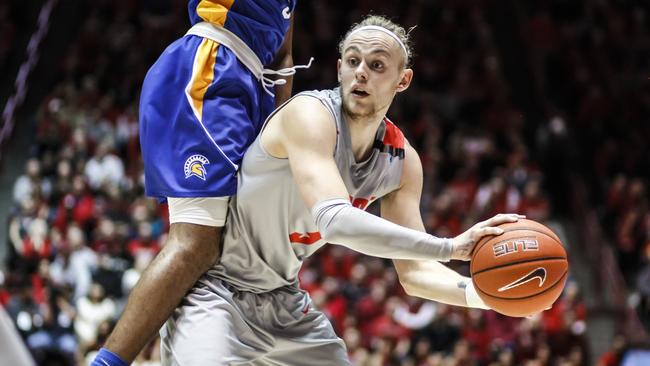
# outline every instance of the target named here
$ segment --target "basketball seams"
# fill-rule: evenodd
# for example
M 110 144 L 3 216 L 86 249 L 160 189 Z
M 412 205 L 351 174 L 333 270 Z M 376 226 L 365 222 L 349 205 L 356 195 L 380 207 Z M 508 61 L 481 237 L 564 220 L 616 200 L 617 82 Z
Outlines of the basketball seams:
M 504 234 L 510 232 L 522 230 L 537 232 L 545 235 L 557 242 L 561 244 L 561 242 L 555 233 L 552 234 L 554 235 L 550 235 L 546 232 L 540 230 L 536 228 L 526 227 L 522 227 L 516 226 L 518 227 L 508 229 L 504 229 Z M 547 228 L 548 231 L 552 233 L 552 231 L 551 230 Z
M 560 239 L 552 236 L 547 233 L 534 228 L 528 227 L 514 227 L 516 228 L 504 229 L 504 234 L 498 235 L 492 235 L 489 239 L 485 240 L 481 239 L 474 248 L 471 254 L 473 259 L 474 253 L 478 253 L 481 249 L 484 246 L 493 239 L 505 234 L 518 231 L 531 231 L 542 234 L 546 236 L 556 242 L 563 250 L 565 254 L 564 259 L 567 259 L 566 248 L 565 250 L 564 246 L 561 241 L 557 240 Z M 501 267 L 493 267 L 482 270 L 476 273 L 481 273 L 487 270 Z M 473 272 L 473 260 L 470 263 L 470 272 L 474 273 Z M 512 239 L 506 239 L 503 241 L 514 240 L 514 238 Z M 554 257 L 544 257 L 549 258 L 555 259 Z M 551 230 L 547 228 L 547 230 Z
M 552 289 L 564 280 L 564 279 L 568 274 L 568 268 L 559 279 L 551 285 L 545 289 L 541 291 L 534 294 L 522 297 L 512 298 L 501 297 L 492 295 L 482 290 L 479 286 L 475 286 L 476 289 L 484 295 L 490 298 L 500 300 L 522 300 L 527 299 L 538 296 L 547 292 Z
M 544 257 L 540 258 L 533 258 L 515 262 L 511 262 L 488 268 L 482 270 L 474 273 L 471 273 L 471 277 L 491 270 L 503 268 L 519 264 L 539 261 L 558 260 L 562 260 L 567 261 L 567 265 L 568 267 L 568 262 L 566 257 Z

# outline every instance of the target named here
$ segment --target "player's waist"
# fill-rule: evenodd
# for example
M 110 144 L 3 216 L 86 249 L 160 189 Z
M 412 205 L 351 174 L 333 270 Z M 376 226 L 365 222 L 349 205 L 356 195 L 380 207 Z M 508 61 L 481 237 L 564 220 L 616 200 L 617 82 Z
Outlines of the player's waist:
M 254 51 L 243 41 L 236 35 L 227 29 L 207 22 L 199 22 L 191 27 L 185 35 L 194 35 L 206 38 L 225 46 L 231 50 L 242 64 L 261 82 L 266 92 L 272 94 L 268 89 L 276 85 L 282 85 L 287 82 L 283 79 L 274 80 L 269 78 L 270 75 L 284 76 L 290 76 L 295 74 L 295 68 L 306 68 L 310 67 L 312 59 L 307 66 L 299 65 L 288 68 L 277 70 L 266 69 Z
M 220 281 L 232 291 L 259 294 L 267 293 L 283 289 L 295 292 L 300 291 L 297 274 L 293 280 L 289 280 L 275 273 L 270 273 L 261 268 L 259 271 L 251 271 L 241 268 L 227 268 L 217 264 L 204 274 L 203 278 L 208 281 Z M 264 276 L 259 276 L 259 272 L 264 272 Z
M 236 35 L 223 27 L 216 26 L 207 22 L 199 22 L 190 28 L 186 34 L 187 35 L 194 35 L 206 38 L 228 47 L 236 56 L 256 77 L 261 74 L 264 68 L 260 60 L 253 50 L 243 41 Z

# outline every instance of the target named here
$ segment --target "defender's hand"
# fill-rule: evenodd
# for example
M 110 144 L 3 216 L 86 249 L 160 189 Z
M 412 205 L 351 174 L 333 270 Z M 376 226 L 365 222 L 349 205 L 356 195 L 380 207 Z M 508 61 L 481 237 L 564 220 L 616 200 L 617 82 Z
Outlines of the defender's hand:
M 503 229 L 494 226 L 496 226 L 504 223 L 515 222 L 521 218 L 525 218 L 525 215 L 513 214 L 498 214 L 487 220 L 479 222 L 463 233 L 459 235 L 452 240 L 453 245 L 451 259 L 467 261 L 471 259 L 471 254 L 475 245 L 483 236 L 490 235 L 499 235 L 503 233 Z

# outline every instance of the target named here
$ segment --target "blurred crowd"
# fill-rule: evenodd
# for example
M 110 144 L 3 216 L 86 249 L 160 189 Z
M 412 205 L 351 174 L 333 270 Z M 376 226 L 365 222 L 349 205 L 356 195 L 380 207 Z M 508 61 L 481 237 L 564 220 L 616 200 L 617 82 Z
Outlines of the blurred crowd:
M 532 12 L 528 27 L 531 37 L 531 56 L 538 94 L 542 96 L 552 124 L 561 124 L 572 146 L 565 149 L 568 160 L 573 162 L 573 170 L 587 182 L 590 203 L 599 217 L 605 241 L 613 245 L 620 270 L 631 293 L 629 304 L 636 308 L 646 330 L 650 330 L 650 187 L 650 151 L 647 142 L 650 138 L 650 123 L 646 120 L 650 114 L 650 3 L 642 1 L 618 2 L 614 1 L 586 2 L 552 1 Z
M 334 5 L 324 0 L 299 1 L 294 34 L 294 59 L 297 64 L 315 56 L 315 66 L 296 75 L 293 91 L 336 86 L 337 44 L 349 26 L 370 11 L 391 16 L 406 26 L 418 25 L 411 33 L 416 46 L 413 87 L 397 98 L 389 114 L 420 153 L 426 174 L 422 210 L 428 232 L 440 236 L 455 236 L 476 222 L 499 212 L 518 212 L 543 223 L 560 210 L 553 198 L 562 175 L 561 164 L 570 164 L 593 182 L 593 204 L 618 251 L 621 267 L 638 296 L 638 307 L 650 307 L 650 210 L 648 204 L 648 171 L 650 155 L 643 141 L 650 139 L 650 127 L 637 122 L 650 113 L 650 90 L 646 84 L 649 67 L 648 6 L 641 3 L 615 7 L 614 2 L 546 1 L 539 6 L 520 5 L 522 50 L 527 56 L 520 66 L 530 75 L 530 90 L 519 90 L 510 82 L 492 21 L 491 1 L 447 1 L 375 2 L 356 0 Z M 0 273 L 0 302 L 8 311 L 36 359 L 83 364 L 103 344 L 139 275 L 164 244 L 169 224 L 166 205 L 143 197 L 143 173 L 138 144 L 138 94 L 144 74 L 167 44 L 187 30 L 186 1 L 99 0 L 87 5 L 86 17 L 65 56 L 55 68 L 60 80 L 36 111 L 36 140 L 24 170 L 13 186 L 14 210 L 7 223 L 11 250 L 7 273 Z M 327 314 L 357 365 L 492 365 L 591 365 L 586 338 L 586 311 L 578 285 L 572 279 L 553 308 L 532 319 L 512 319 L 491 311 L 468 310 L 408 297 L 400 287 L 390 261 L 367 257 L 337 246 L 327 246 L 307 260 L 300 275 L 301 285 L 311 293 L 315 305 Z M 157 339 L 138 356 L 137 365 L 158 365 Z M 540 115 L 529 117 L 530 106 L 521 106 L 520 94 L 532 95 Z M 616 345 L 600 360 L 603 365 L 616 365 L 621 348 Z M 451 263 L 452 268 L 468 275 L 467 264 Z

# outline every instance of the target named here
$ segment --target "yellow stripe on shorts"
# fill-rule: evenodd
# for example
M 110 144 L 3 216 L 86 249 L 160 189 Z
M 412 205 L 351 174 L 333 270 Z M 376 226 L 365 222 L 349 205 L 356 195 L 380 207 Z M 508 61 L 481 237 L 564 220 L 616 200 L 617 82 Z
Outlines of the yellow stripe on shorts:
M 216 61 L 217 51 L 220 44 L 208 39 L 203 39 L 196 52 L 193 67 L 192 77 L 186 88 L 186 94 L 194 112 L 199 121 L 202 121 L 203 100 L 208 88 L 214 79 L 214 69 Z
M 198 16 L 204 20 L 215 25 L 224 26 L 227 16 L 229 10 L 234 2 L 234 0 L 202 0 L 197 6 L 196 11 Z

